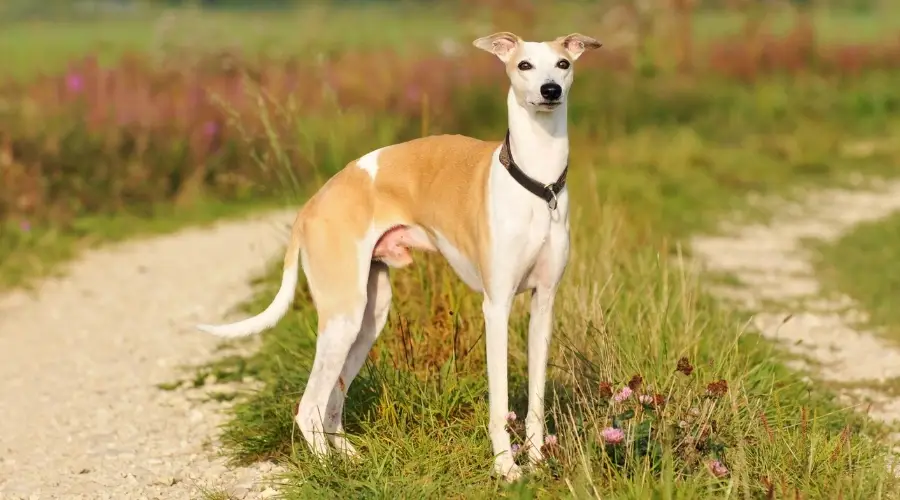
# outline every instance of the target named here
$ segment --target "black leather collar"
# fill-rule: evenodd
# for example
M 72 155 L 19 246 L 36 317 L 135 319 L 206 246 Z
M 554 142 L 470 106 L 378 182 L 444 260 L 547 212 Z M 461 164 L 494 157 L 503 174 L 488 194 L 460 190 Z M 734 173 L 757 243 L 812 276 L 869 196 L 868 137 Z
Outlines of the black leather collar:
M 568 168 L 568 163 L 556 182 L 546 185 L 530 177 L 517 166 L 513 158 L 509 141 L 510 133 L 508 129 L 502 148 L 499 155 L 499 160 L 504 167 L 508 170 L 510 174 L 520 185 L 533 194 L 546 201 L 550 210 L 555 210 L 557 206 L 557 196 L 565 186 Z

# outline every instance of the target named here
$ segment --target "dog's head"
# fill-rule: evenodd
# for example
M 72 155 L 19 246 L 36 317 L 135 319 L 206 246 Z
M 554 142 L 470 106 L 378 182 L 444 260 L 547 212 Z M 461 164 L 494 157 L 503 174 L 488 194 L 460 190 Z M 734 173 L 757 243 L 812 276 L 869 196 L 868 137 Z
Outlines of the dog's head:
M 564 104 L 574 77 L 573 67 L 575 62 L 584 52 L 601 47 L 601 43 L 590 37 L 575 33 L 546 42 L 527 42 L 511 32 L 499 32 L 473 41 L 474 46 L 494 54 L 504 63 L 515 95 L 520 104 L 536 111 L 551 111 Z

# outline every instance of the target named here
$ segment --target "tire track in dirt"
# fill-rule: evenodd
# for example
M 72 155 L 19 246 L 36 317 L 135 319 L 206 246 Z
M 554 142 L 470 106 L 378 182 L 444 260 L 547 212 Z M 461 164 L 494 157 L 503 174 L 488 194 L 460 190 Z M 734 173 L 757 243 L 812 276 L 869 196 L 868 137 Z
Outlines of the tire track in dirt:
M 276 492 L 261 479 L 270 466 L 264 463 L 247 469 L 227 470 L 222 458 L 215 457 L 217 428 L 226 418 L 221 411 L 229 405 L 208 400 L 207 393 L 217 387 L 163 391 L 156 386 L 186 376 L 181 368 L 215 359 L 219 339 L 192 329 L 196 322 L 215 321 L 253 293 L 248 281 L 263 271 L 271 258 L 282 251 L 294 212 L 287 211 L 123 243 L 88 252 L 70 265 L 63 277 L 43 281 L 34 292 L 17 291 L 0 296 L 0 499 L 84 498 L 174 499 L 199 498 L 202 488 L 222 488 L 240 498 L 263 498 Z
M 773 340 L 798 357 L 790 363 L 821 381 L 847 384 L 854 387 L 838 391 L 843 402 L 868 411 L 870 416 L 887 423 L 900 423 L 900 400 L 871 389 L 856 388 L 855 385 L 900 377 L 900 347 L 856 326 L 867 319 L 865 312 L 849 297 L 824 298 L 812 264 L 812 252 L 803 246 L 807 240 L 835 241 L 858 224 L 878 220 L 900 210 L 900 182 L 877 182 L 869 188 L 857 190 L 831 189 L 815 192 L 801 202 L 786 204 L 768 224 L 734 225 L 724 227 L 720 234 L 695 237 L 691 243 L 692 251 L 702 267 L 709 271 L 729 274 L 738 280 L 739 285 L 711 285 L 713 293 L 755 312 L 751 323 L 762 335 Z

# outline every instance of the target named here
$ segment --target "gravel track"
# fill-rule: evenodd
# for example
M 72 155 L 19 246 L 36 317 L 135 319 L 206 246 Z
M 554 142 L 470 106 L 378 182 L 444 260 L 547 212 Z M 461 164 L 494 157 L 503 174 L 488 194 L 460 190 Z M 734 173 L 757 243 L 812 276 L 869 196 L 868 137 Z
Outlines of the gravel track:
M 858 327 L 868 316 L 849 296 L 824 297 L 813 268 L 811 251 L 802 243 L 806 240 L 835 241 L 860 223 L 879 220 L 900 210 L 900 182 L 882 182 L 870 188 L 853 190 L 832 189 L 815 192 L 801 202 L 781 207 L 771 223 L 725 227 L 720 235 L 695 237 L 691 246 L 696 257 L 707 270 L 732 274 L 741 284 L 737 286 L 716 286 L 712 289 L 720 296 L 755 311 L 753 324 L 763 335 L 780 343 L 789 351 L 802 357 L 792 363 L 795 367 L 806 371 L 815 379 L 856 387 L 841 390 L 840 395 L 845 402 L 887 423 L 900 423 L 900 400 L 865 386 L 869 383 L 900 377 L 900 349 L 894 344 Z
M 253 293 L 248 282 L 283 250 L 294 211 L 285 211 L 152 238 L 145 238 L 86 252 L 59 278 L 44 280 L 33 292 L 19 291 L 0 295 L 0 499 L 24 498 L 29 499 L 183 499 L 200 497 L 203 488 L 225 489 L 238 498 L 266 498 L 276 492 L 263 478 L 270 464 L 229 471 L 215 454 L 217 431 L 227 405 L 204 397 L 209 388 L 162 391 L 156 385 L 185 377 L 184 366 L 215 359 L 219 339 L 192 329 L 196 322 L 216 321 Z

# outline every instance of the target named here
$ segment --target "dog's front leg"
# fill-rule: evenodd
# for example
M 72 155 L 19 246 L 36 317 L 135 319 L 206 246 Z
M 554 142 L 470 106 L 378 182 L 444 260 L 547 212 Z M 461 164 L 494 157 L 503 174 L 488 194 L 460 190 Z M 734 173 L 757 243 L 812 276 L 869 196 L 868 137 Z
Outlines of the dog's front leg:
M 553 312 L 555 297 L 567 263 L 569 254 L 569 242 L 568 221 L 566 217 L 563 223 L 555 224 L 551 230 L 550 238 L 540 255 L 538 261 L 535 287 L 532 293 L 528 334 L 528 413 L 525 420 L 526 438 L 530 462 L 534 464 L 543 460 L 542 448 L 544 444 L 545 412 L 544 400 L 549 349 L 552 336 Z
M 490 298 L 486 293 L 483 306 L 486 328 L 486 351 L 489 392 L 489 423 L 488 428 L 494 455 L 494 471 L 509 481 L 514 481 L 521 476 L 521 469 L 515 464 L 511 449 L 511 441 L 506 427 L 508 410 L 508 381 L 507 377 L 508 351 L 508 323 L 512 301 L 512 295 Z
M 549 346 L 551 339 L 552 327 L 553 307 L 556 290 L 556 286 L 549 287 L 540 285 L 532 292 L 528 337 L 528 413 L 525 420 L 526 440 L 530 462 L 537 463 L 543 460 L 541 449 L 544 443 L 544 428 L 545 418 L 544 400 Z

